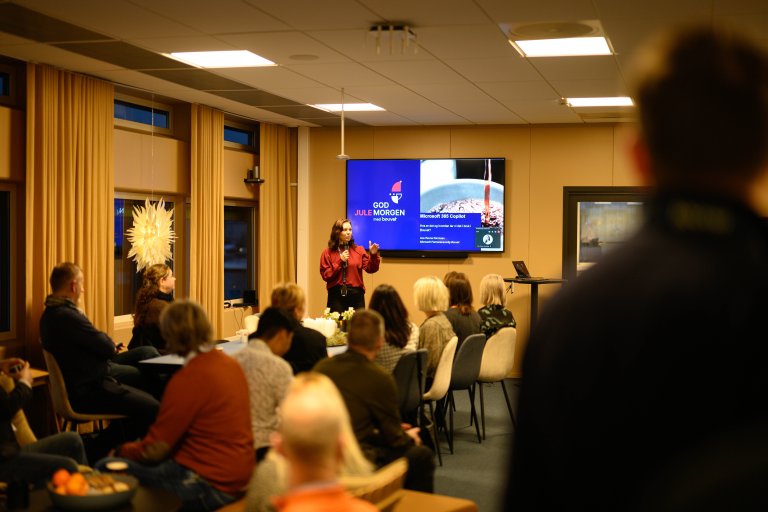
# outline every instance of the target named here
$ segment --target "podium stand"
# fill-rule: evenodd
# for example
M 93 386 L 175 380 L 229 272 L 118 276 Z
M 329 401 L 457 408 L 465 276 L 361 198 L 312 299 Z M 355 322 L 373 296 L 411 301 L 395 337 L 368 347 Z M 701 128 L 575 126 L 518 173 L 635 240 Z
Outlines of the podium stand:
M 538 316 L 538 286 L 545 284 L 560 284 L 566 282 L 566 279 L 552 278 L 531 278 L 515 277 L 513 278 L 504 278 L 505 282 L 510 283 L 527 284 L 531 286 L 531 291 L 530 295 L 531 299 L 530 314 L 530 328 L 529 332 L 532 332 Z

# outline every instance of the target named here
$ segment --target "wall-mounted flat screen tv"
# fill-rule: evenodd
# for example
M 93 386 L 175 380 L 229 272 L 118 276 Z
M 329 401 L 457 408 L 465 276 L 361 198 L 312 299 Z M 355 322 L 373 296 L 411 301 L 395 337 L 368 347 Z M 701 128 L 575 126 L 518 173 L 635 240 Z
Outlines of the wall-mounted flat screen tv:
M 385 255 L 408 257 L 462 257 L 469 253 L 504 252 L 505 174 L 505 158 L 456 158 L 451 159 L 352 159 L 347 161 L 346 198 L 347 217 L 352 221 L 355 242 L 368 248 L 368 242 L 377 242 Z

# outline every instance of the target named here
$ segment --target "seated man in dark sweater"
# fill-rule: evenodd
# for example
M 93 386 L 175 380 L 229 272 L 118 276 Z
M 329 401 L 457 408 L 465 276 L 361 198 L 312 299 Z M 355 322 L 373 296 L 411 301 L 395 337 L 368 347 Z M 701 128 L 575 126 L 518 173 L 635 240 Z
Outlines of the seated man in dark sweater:
M 311 370 L 318 361 L 327 357 L 327 346 L 325 336 L 316 330 L 299 325 L 294 331 L 292 343 L 290 349 L 282 356 L 291 366 L 294 374 Z M 283 283 L 278 285 L 272 290 L 270 306 L 290 312 L 299 323 L 303 320 L 305 309 L 305 294 L 301 287 L 294 283 Z
M 429 492 L 433 492 L 434 470 L 434 456 L 431 450 L 421 445 L 418 429 L 402 423 L 398 406 L 398 392 L 393 376 L 373 362 L 384 341 L 384 321 L 377 312 L 370 310 L 358 310 L 351 319 L 348 334 L 348 351 L 335 357 L 322 360 L 313 369 L 328 376 L 335 383 L 342 395 L 348 409 L 355 434 L 364 453 L 379 468 L 400 457 L 407 457 L 409 465 L 404 487 L 408 489 Z
M 65 262 L 55 267 L 50 275 L 51 294 L 46 299 L 46 307 L 40 321 L 40 331 L 43 348 L 52 354 L 62 371 L 70 401 L 74 410 L 85 413 L 114 413 L 128 416 L 121 428 L 128 439 L 143 436 L 156 417 L 159 407 L 158 401 L 146 392 L 118 382 L 110 372 L 110 363 L 116 353 L 116 346 L 107 334 L 96 329 L 84 313 L 79 310 L 76 305 L 83 291 L 83 272 L 76 264 Z

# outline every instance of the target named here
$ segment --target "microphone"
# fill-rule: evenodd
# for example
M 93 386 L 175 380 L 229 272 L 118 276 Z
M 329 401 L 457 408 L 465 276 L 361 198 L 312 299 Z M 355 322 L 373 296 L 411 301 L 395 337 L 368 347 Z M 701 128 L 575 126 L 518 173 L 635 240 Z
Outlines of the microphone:
M 349 248 L 349 244 L 348 242 L 344 242 L 343 241 L 342 246 L 343 251 L 347 251 Z M 342 268 L 346 268 L 348 264 L 348 262 L 346 261 L 342 261 Z

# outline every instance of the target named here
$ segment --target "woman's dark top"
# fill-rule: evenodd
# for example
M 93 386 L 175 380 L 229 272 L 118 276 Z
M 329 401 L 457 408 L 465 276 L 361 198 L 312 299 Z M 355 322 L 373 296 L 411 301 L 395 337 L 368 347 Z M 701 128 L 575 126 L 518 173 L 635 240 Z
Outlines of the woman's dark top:
M 480 317 L 476 311 L 472 311 L 468 314 L 461 314 L 458 308 L 450 308 L 444 313 L 450 322 L 454 331 L 458 338 L 457 350 L 461 344 L 469 335 L 481 333 L 481 321 Z
M 147 308 L 143 319 L 141 323 L 134 326 L 131 339 L 128 346 L 128 350 L 142 346 L 154 346 L 160 353 L 165 353 L 166 344 L 160 333 L 159 324 L 159 318 L 162 311 L 169 303 L 173 301 L 173 295 L 162 292 L 158 292 L 155 298 L 152 299 L 146 307 Z
M 502 305 L 492 304 L 484 307 L 477 311 L 481 319 L 481 331 L 489 337 L 496 333 L 500 329 L 504 327 L 516 327 L 516 322 L 512 313 Z

